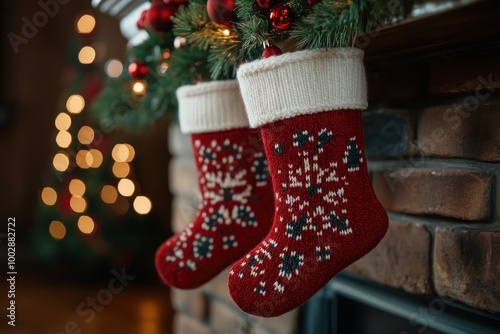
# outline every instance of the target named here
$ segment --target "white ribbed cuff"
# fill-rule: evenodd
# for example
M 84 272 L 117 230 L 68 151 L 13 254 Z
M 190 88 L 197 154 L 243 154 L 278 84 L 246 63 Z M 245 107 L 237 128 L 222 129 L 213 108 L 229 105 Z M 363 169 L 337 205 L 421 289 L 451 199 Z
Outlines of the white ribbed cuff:
M 300 115 L 339 109 L 350 109 L 363 110 L 368 106 L 367 95 L 366 76 L 362 60 L 364 54 L 362 50 L 354 48 L 334 48 L 326 50 L 322 49 L 299 51 L 271 57 L 242 65 L 239 69 L 237 75 L 251 128 L 279 120 L 289 118 Z
M 237 81 L 233 80 L 230 81 L 217 81 L 180 87 L 176 92 L 179 104 L 179 118 L 181 131 L 185 133 L 202 133 L 227 130 L 237 128 L 248 127 L 249 125 L 243 102 L 240 93 Z

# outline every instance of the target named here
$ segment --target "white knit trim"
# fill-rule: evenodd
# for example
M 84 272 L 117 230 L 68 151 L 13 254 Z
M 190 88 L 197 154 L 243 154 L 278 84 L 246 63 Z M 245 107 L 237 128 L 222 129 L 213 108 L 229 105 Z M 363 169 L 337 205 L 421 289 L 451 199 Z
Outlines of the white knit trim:
M 181 131 L 185 133 L 200 133 L 226 130 L 235 128 L 248 127 L 249 125 L 237 81 L 233 80 L 230 81 L 217 81 L 180 87 L 176 92 L 179 103 L 179 118 Z
M 251 127 L 257 127 L 278 120 L 289 118 L 294 116 L 338 109 L 350 109 L 363 110 L 368 106 L 367 95 L 366 76 L 362 60 L 364 54 L 362 50 L 354 48 L 334 48 L 326 50 L 309 50 L 293 52 L 256 61 L 242 65 L 238 71 L 237 76 Z

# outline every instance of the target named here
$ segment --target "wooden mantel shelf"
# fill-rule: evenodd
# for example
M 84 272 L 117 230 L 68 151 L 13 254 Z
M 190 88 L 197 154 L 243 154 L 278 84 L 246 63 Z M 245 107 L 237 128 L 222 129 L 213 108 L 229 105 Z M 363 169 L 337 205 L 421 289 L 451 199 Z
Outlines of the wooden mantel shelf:
M 414 19 L 410 19 L 368 34 L 369 39 L 368 44 L 366 36 L 358 39 L 358 46 L 365 50 L 365 62 L 369 65 L 373 63 L 387 63 L 404 60 L 414 60 L 436 56 L 451 56 L 457 54 L 500 51 L 500 0 L 479 0 L 466 5 L 459 6 L 436 14 Z

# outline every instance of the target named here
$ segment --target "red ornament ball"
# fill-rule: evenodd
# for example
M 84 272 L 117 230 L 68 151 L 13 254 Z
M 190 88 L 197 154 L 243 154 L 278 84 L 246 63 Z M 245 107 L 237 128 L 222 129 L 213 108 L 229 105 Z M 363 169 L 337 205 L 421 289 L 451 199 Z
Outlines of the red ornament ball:
M 179 5 L 186 4 L 190 1 L 188 0 L 166 0 L 163 2 L 168 3 L 174 3 Z
M 236 21 L 237 17 L 235 11 L 234 12 L 235 6 L 235 0 L 208 0 L 207 5 L 207 9 L 208 15 L 213 22 L 223 26 L 230 27 L 232 22 Z
M 274 5 L 275 1 L 273 0 L 256 0 L 258 5 L 262 8 L 267 9 Z
M 262 58 L 268 58 L 273 56 L 277 56 L 282 54 L 282 52 L 280 48 L 274 45 L 270 45 L 263 50 L 262 54 Z
M 286 30 L 290 28 L 295 18 L 295 13 L 291 6 L 285 3 L 281 3 L 272 8 L 269 17 L 272 25 L 276 28 L 282 30 Z
M 144 64 L 137 61 L 134 61 L 129 64 L 128 69 L 130 76 L 134 79 L 139 79 L 137 80 L 144 79 L 149 72 L 147 65 Z
M 178 8 L 177 4 L 169 3 L 157 2 L 153 3 L 147 14 L 147 19 L 150 27 L 154 30 L 159 33 L 165 33 L 170 31 L 173 27 L 173 23 L 171 19 L 177 12 Z
M 137 25 L 138 29 L 144 29 L 146 27 L 147 21 L 147 16 L 148 10 L 145 10 L 141 12 L 140 17 L 137 22 Z

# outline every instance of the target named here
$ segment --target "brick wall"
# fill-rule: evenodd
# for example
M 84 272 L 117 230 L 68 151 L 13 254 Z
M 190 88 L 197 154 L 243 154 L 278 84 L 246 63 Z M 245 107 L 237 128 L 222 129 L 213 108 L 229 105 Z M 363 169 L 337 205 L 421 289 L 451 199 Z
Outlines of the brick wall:
M 207 284 L 195 290 L 186 290 L 172 289 L 171 295 L 173 307 L 177 312 L 174 318 L 174 334 L 237 334 L 293 334 L 297 332 L 297 311 L 290 312 L 280 317 L 267 319 L 248 315 L 239 310 L 230 297 L 227 286 L 228 269 Z M 169 136 L 169 143 L 172 156 L 169 174 L 170 191 L 174 196 L 172 208 L 172 229 L 174 233 L 180 232 L 195 216 L 198 203 L 198 191 L 196 174 L 189 136 L 181 134 L 177 126 L 171 126 Z
M 391 221 L 388 233 L 376 249 L 349 268 L 351 272 L 368 277 L 376 281 L 411 292 L 439 296 L 492 312 L 500 313 L 500 224 L 499 220 L 500 124 L 500 61 L 498 57 L 484 56 L 464 56 L 460 58 L 430 59 L 423 62 L 389 66 L 381 69 L 369 71 L 370 99 L 371 108 L 364 114 L 366 151 L 368 155 L 373 187 L 379 199 L 387 210 Z

